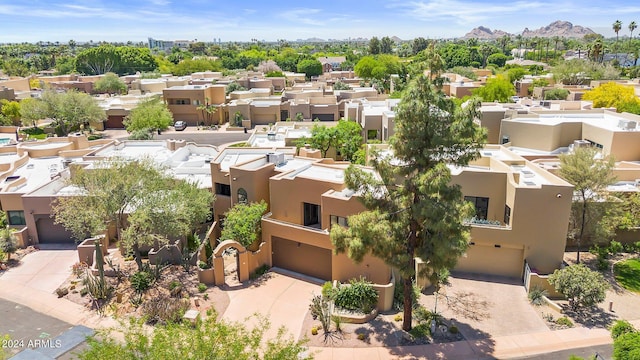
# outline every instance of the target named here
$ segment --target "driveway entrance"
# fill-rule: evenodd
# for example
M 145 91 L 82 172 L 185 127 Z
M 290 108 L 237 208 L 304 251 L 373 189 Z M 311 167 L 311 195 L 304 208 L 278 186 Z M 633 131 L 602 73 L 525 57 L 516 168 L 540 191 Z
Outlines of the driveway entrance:
M 313 295 L 321 294 L 321 286 L 316 284 L 271 271 L 247 286 L 227 291 L 230 300 L 230 304 L 222 316 L 223 319 L 253 325 L 257 323 L 256 318 L 246 319 L 256 313 L 264 316 L 270 321 L 271 326 L 264 339 L 276 337 L 279 326 L 284 326 L 293 337 L 299 336 L 304 318 L 309 308 Z

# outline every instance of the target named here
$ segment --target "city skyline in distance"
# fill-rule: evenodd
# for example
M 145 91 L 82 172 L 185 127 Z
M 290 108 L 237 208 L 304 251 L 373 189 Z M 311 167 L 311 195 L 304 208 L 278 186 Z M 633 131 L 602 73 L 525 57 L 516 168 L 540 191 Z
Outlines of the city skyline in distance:
M 167 40 L 231 41 L 250 41 L 254 39 L 269 41 L 316 38 L 325 39 L 347 39 L 396 36 L 407 41 L 416 37 L 435 38 L 459 38 L 475 27 L 483 26 L 516 34 L 527 28 L 533 30 L 561 19 L 589 28 L 607 37 L 615 36 L 611 24 L 616 20 L 622 20 L 623 26 L 619 36 L 628 35 L 627 24 L 632 21 L 640 22 L 640 6 L 628 0 L 619 1 L 614 5 L 591 0 L 579 2 L 571 0 L 552 1 L 517 1 L 506 4 L 498 1 L 445 0 L 425 1 L 374 0 L 366 2 L 366 6 L 360 1 L 348 2 L 331 0 L 307 5 L 287 0 L 275 3 L 254 1 L 238 2 L 210 2 L 203 0 L 135 0 L 91 1 L 53 0 L 46 2 L 35 0 L 25 0 L 15 3 L 0 4 L 0 43 L 51 41 L 65 43 L 72 39 L 76 41 L 146 42 L 148 37 Z

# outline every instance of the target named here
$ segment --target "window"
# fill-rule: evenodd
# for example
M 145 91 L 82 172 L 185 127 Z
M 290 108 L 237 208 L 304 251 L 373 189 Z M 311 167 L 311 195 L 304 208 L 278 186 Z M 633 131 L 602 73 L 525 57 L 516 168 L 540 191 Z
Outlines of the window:
M 231 196 L 231 190 L 230 185 L 218 183 L 215 183 L 215 193 L 218 195 Z
M 238 203 L 247 203 L 248 201 L 248 196 L 246 190 L 242 188 L 241 188 L 237 190 Z
M 26 223 L 24 215 L 24 211 L 7 211 L 7 213 L 8 221 L 9 225 L 26 225 Z
M 591 140 L 587 139 L 586 139 L 590 144 L 598 149 L 603 149 L 603 145 L 599 143 L 597 143 Z
M 197 100 L 193 100 L 193 105 L 197 106 L 201 105 L 200 101 L 196 99 Z
M 343 227 L 348 227 L 348 222 L 346 217 L 343 217 L 334 215 L 330 215 L 330 223 L 332 227 L 335 224 L 337 224 Z
M 504 219 L 504 223 L 507 225 L 511 224 L 510 223 L 511 212 L 511 208 L 507 205 L 505 205 Z
M 191 103 L 189 99 L 175 99 L 174 102 L 175 105 L 190 105 L 190 103 Z
M 476 218 L 478 219 L 487 220 L 489 198 L 484 197 L 466 196 L 464 198 L 465 201 L 468 201 L 474 204 L 476 212 Z
M 304 226 L 320 227 L 320 205 L 313 204 L 309 203 L 303 203 L 304 219 Z

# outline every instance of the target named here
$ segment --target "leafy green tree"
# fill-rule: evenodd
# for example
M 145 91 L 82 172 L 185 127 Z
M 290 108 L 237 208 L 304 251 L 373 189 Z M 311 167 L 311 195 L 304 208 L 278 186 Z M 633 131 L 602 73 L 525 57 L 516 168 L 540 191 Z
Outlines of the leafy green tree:
M 156 60 L 153 56 L 148 48 L 142 48 L 126 46 L 121 46 L 117 47 L 112 45 L 107 44 L 86 49 L 81 51 L 77 54 L 75 67 L 80 73 L 95 75 L 104 74 L 108 72 L 113 72 L 119 75 L 132 74 L 145 71 L 154 71 L 158 66 Z
M 237 203 L 225 213 L 224 226 L 221 233 L 221 240 L 234 240 L 247 247 L 255 243 L 261 239 L 261 219 L 267 209 L 267 205 L 263 200 L 259 203 L 251 203 L 249 204 L 242 202 Z
M 617 109 L 623 106 L 629 106 L 629 104 L 639 101 L 634 92 L 635 88 L 612 82 L 601 84 L 601 85 L 591 90 L 586 91 L 583 96 L 583 100 L 589 100 L 593 101 L 593 107 L 600 108 L 610 108 L 612 107 Z
M 508 79 L 510 83 L 514 83 L 516 81 L 520 80 L 524 77 L 527 72 L 524 68 L 520 66 L 516 66 L 511 68 L 507 70 L 507 79 Z
M 127 93 L 127 86 L 124 81 L 119 78 L 115 73 L 107 73 L 94 83 L 94 91 L 98 93 L 119 94 Z
M 226 95 L 229 95 L 231 92 L 236 91 L 243 91 L 247 90 L 246 88 L 241 85 L 237 82 L 233 81 L 226 86 L 225 91 Z
M 607 223 L 603 219 L 604 215 L 600 207 L 596 207 L 595 204 L 606 202 L 610 197 L 606 187 L 616 181 L 613 172 L 615 161 L 611 156 L 599 160 L 597 156 L 598 152 L 595 148 L 589 147 L 574 148 L 574 153 L 561 155 L 559 176 L 574 186 L 574 201 L 570 223 L 569 236 L 575 238 L 577 246 L 577 262 L 580 263 L 580 247 L 586 235 L 599 234 L 603 236 L 611 232 L 601 226 Z
M 392 54 L 393 52 L 394 43 L 392 39 L 387 36 L 386 36 L 381 39 L 380 46 L 380 53 L 385 54 Z
M 480 97 L 483 101 L 490 102 L 496 101 L 503 102 L 508 102 L 512 96 L 516 94 L 514 85 L 507 79 L 500 75 L 496 76 L 496 77 L 488 79 L 485 85 L 472 91 L 473 95 Z
M 415 38 L 412 42 L 412 49 L 413 55 L 416 55 L 427 48 L 428 44 L 428 42 L 425 38 L 421 37 L 417 37 L 419 38 Z
M 380 46 L 381 48 L 380 40 L 376 37 L 375 36 L 370 39 L 368 48 L 369 52 L 369 54 L 375 55 L 380 53 Z
M 48 90 L 43 93 L 41 98 L 30 101 L 23 102 L 21 106 L 21 111 L 23 119 L 23 123 L 30 123 L 35 125 L 38 120 L 49 118 L 53 119 L 53 122 L 59 135 L 65 136 L 72 131 L 79 129 L 80 125 L 94 122 L 98 122 L 106 119 L 106 115 L 104 111 L 90 95 L 73 90 L 62 93 Z
M 6 227 L 0 230 L 0 251 L 7 255 L 7 260 L 10 260 L 12 254 L 16 252 L 17 250 L 16 238 L 13 233 L 13 229 L 9 228 L 10 227 Z
M 299 62 L 297 66 L 297 71 L 301 73 L 305 73 L 306 78 L 309 79 L 314 76 L 321 75 L 323 72 L 322 65 L 319 60 L 311 59 L 306 59 Z
M 601 273 L 589 269 L 583 264 L 576 264 L 560 269 L 555 270 L 553 274 L 549 275 L 549 282 L 555 289 L 566 297 L 572 310 L 575 311 L 583 307 L 590 307 L 595 305 L 604 301 L 608 284 Z
M 31 72 L 29 68 L 25 62 L 20 59 L 13 58 L 7 60 L 2 63 L 2 67 L 3 71 L 6 75 L 24 77 L 28 76 Z
M 298 145 L 301 146 L 308 143 L 312 148 L 320 150 L 322 157 L 326 157 L 328 150 L 332 148 L 339 150 L 344 160 L 351 161 L 354 159 L 355 153 L 359 150 L 363 140 L 361 134 L 363 129 L 357 122 L 341 119 L 336 126 L 332 127 L 317 124 L 311 129 L 311 138 L 302 138 L 298 140 Z
M 487 59 L 487 63 L 490 65 L 492 64 L 498 67 L 503 67 L 508 59 L 508 58 L 505 54 L 499 53 L 494 53 L 490 55 L 489 55 Z
M 195 183 L 189 181 L 172 179 L 161 175 L 158 182 L 148 181 L 140 196 L 135 201 L 135 211 L 130 212 L 127 218 L 127 227 L 121 232 L 121 239 L 125 248 L 135 250 L 144 245 L 154 246 L 157 242 L 160 246 L 168 243 L 170 239 L 183 238 L 193 233 L 199 224 L 204 222 L 208 217 L 213 201 L 213 194 L 208 190 L 200 187 Z M 140 257 L 136 253 L 136 261 Z M 139 262 L 139 270 L 142 269 Z
M 285 328 L 280 328 L 274 338 L 266 339 L 265 335 L 271 326 L 265 317 L 259 317 L 256 325 L 251 329 L 246 328 L 243 324 L 228 322 L 211 316 L 193 326 L 185 323 L 170 323 L 165 326 L 157 326 L 152 333 L 145 328 L 141 321 L 132 321 L 116 329 L 99 330 L 96 336 L 88 339 L 88 347 L 77 356 L 82 360 L 100 359 L 109 360 L 132 359 L 183 359 L 187 360 L 206 359 L 224 359 L 247 360 L 259 359 L 272 360 L 301 360 L 310 359 L 303 342 L 293 340 L 287 333 Z M 124 337 L 124 341 L 117 340 Z
M 169 237 L 184 236 L 192 232 L 195 226 L 207 218 L 212 201 L 211 192 L 198 188 L 196 184 L 170 178 L 168 174 L 154 165 L 150 160 L 138 161 L 127 161 L 123 159 L 112 159 L 98 163 L 92 169 L 82 168 L 76 169 L 66 183 L 77 189 L 77 195 L 58 198 L 52 210 L 56 222 L 71 231 L 78 240 L 101 233 L 111 224 L 115 225 L 118 239 L 122 240 L 125 247 L 135 252 L 138 268 L 143 269 L 139 248 L 142 244 L 152 244 L 156 241 L 161 244 L 167 243 Z
M 0 99 L 0 119 L 5 119 L 4 121 L 5 125 L 20 125 L 21 113 L 21 107 L 19 102 L 15 101 L 9 101 L 5 99 Z
M 131 132 L 144 129 L 152 131 L 159 130 L 166 130 L 173 122 L 173 115 L 168 109 L 165 103 L 158 97 L 153 97 L 138 104 L 123 121 L 127 131 Z
M 557 89 L 553 89 L 545 91 L 544 95 L 544 99 L 547 100 L 566 100 L 570 92 L 566 89 L 560 88 L 555 88 Z
M 222 65 L 220 61 L 206 59 L 200 58 L 202 59 L 185 59 L 177 63 L 171 70 L 172 74 L 178 76 L 182 76 L 189 75 L 196 72 L 213 71 L 222 71 Z
M 419 257 L 428 264 L 421 276 L 426 276 L 435 280 L 442 269 L 452 268 L 468 246 L 469 230 L 463 221 L 471 216 L 473 209 L 472 205 L 464 200 L 459 186 L 451 184 L 451 173 L 447 165 L 464 165 L 479 156 L 479 150 L 486 136 L 485 132 L 472 121 L 477 115 L 478 102 L 472 102 L 471 106 L 461 109 L 442 92 L 442 80 L 438 76 L 443 66 L 439 56 L 428 54 L 431 72 L 436 75 L 434 82 L 422 74 L 412 81 L 399 104 L 396 114 L 396 133 L 391 142 L 396 159 L 386 157 L 374 159 L 371 163 L 379 176 L 375 176 L 352 165 L 347 170 L 345 176 L 347 186 L 360 194 L 367 211 L 348 217 L 349 228 L 337 226 L 331 228 L 331 238 L 337 253 L 347 252 L 348 257 L 360 262 L 368 252 L 384 260 L 386 264 L 399 270 L 403 284 L 404 311 L 403 330 L 411 330 L 412 314 L 412 278 L 416 275 L 414 258 Z

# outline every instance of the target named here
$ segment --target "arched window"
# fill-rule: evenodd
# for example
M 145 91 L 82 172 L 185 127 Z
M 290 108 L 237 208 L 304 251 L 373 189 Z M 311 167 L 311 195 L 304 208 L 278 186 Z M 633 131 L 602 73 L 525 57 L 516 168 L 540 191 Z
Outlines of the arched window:
M 248 196 L 246 190 L 242 189 L 244 188 L 239 188 L 237 193 L 238 197 L 238 203 L 247 203 L 248 201 Z

